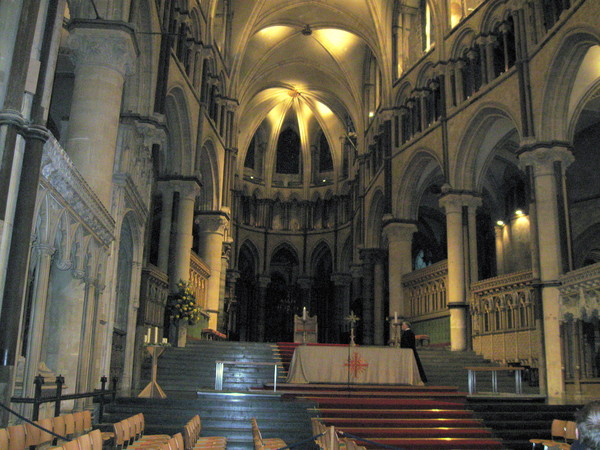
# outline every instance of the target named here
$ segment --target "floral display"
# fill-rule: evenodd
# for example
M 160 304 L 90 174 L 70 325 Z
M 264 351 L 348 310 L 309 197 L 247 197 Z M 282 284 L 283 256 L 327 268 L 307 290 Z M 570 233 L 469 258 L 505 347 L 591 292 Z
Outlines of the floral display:
M 202 316 L 201 309 L 197 303 L 196 299 L 189 282 L 181 280 L 177 283 L 178 291 L 170 295 L 167 306 L 167 313 L 171 321 L 177 322 L 185 318 L 190 326 L 198 322 Z

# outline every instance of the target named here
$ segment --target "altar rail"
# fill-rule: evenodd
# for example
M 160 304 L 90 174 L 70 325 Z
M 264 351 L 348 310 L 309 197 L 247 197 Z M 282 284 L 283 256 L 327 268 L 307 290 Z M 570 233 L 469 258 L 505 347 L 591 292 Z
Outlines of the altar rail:
M 470 312 L 471 316 L 473 350 L 486 358 L 502 364 L 517 363 L 533 367 L 538 367 L 539 361 L 539 332 L 536 328 L 534 318 L 534 307 L 538 292 L 534 286 L 534 280 L 531 270 L 498 276 L 471 284 Z

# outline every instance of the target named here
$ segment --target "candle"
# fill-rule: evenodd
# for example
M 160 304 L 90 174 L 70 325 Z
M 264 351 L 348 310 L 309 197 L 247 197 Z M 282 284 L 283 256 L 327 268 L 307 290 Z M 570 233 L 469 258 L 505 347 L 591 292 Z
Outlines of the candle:
M 305 321 L 307 320 L 307 312 L 306 307 L 303 307 L 303 311 L 302 320 Z
M 394 311 L 394 323 L 396 324 L 398 320 L 397 313 L 398 312 Z
M 162 341 L 163 344 L 166 344 L 167 342 L 167 338 L 163 338 Z
M 147 344 L 148 342 L 148 335 L 146 335 L 148 334 L 144 335 L 144 343 Z
M 158 327 L 154 327 L 154 343 L 158 343 Z

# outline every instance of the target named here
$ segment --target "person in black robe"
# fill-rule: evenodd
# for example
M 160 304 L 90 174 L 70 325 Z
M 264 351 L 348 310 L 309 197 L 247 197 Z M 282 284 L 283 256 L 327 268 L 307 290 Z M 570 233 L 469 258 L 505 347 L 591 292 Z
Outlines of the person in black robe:
M 400 348 L 409 348 L 413 350 L 414 357 L 419 371 L 420 376 L 423 382 L 427 384 L 427 378 L 420 360 L 418 353 L 416 349 L 416 340 L 414 332 L 411 329 L 410 322 L 402 322 L 401 326 L 402 332 L 400 343 Z

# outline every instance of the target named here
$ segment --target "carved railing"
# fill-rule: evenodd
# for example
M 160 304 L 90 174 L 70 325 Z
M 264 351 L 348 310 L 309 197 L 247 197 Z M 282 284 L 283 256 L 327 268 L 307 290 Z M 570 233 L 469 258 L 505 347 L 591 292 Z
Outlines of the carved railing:
M 402 277 L 402 283 L 407 306 L 406 315 L 414 321 L 444 314 L 448 314 L 447 303 L 447 281 L 448 271 L 447 260 L 444 260 L 422 269 L 416 270 Z
M 475 352 L 482 355 L 486 358 L 503 363 L 518 362 L 537 367 L 539 358 L 539 332 L 536 328 L 534 318 L 534 310 L 537 292 L 534 286 L 534 280 L 531 270 L 499 276 L 471 284 L 470 309 L 472 328 L 472 341 Z
M 565 360 L 565 379 L 574 381 L 577 392 L 582 392 L 581 383 L 593 378 L 597 380 L 600 376 L 600 328 L 598 317 L 600 310 L 600 263 L 595 264 L 561 275 L 560 298 L 561 341 L 563 345 L 563 353 Z
M 144 325 L 154 327 L 163 327 L 164 323 L 164 317 L 165 309 L 169 292 L 168 287 L 168 276 L 158 268 L 152 265 L 148 265 L 142 269 L 142 277 L 140 297 L 140 307 L 142 308 Z

